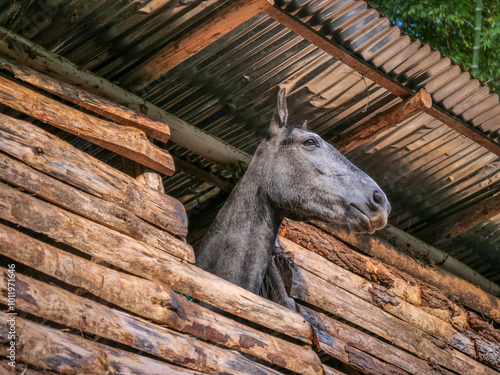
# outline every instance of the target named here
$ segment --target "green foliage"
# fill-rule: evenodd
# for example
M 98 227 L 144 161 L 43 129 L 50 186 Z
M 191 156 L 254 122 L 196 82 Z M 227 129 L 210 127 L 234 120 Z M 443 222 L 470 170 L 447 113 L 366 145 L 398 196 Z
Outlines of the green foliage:
M 401 27 L 404 31 L 437 49 L 467 70 L 470 70 L 472 62 L 474 34 L 475 0 L 373 0 L 369 3 L 378 9 L 393 22 Z M 479 61 L 479 71 L 476 76 L 498 93 L 500 91 L 500 60 L 499 56 L 500 42 L 500 0 L 484 0 L 481 37 L 481 45 Z

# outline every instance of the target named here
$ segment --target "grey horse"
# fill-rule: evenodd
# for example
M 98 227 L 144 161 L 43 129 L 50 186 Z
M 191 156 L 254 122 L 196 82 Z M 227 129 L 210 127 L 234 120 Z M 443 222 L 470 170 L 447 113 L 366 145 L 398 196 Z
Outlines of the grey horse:
M 258 293 L 273 252 L 278 230 L 284 217 L 302 221 L 315 220 L 347 224 L 352 231 L 371 233 L 386 226 L 390 205 L 384 193 L 372 179 L 346 159 L 342 154 L 318 135 L 306 129 L 306 125 L 299 127 L 289 124 L 285 90 L 281 89 L 278 94 L 278 101 L 269 130 L 269 136 L 259 146 L 245 174 L 230 195 L 208 231 L 196 253 L 196 264 L 201 268 L 253 292 Z

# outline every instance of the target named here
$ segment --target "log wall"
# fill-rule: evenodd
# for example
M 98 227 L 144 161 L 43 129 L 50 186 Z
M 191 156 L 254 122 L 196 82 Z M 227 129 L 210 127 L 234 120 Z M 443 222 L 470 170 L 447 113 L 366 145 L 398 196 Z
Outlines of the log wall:
M 433 286 L 375 258 L 363 254 L 324 231 L 308 225 L 285 221 L 277 241 L 274 274 L 283 279 L 285 285 L 275 284 L 285 296 L 290 309 L 242 289 L 195 267 L 193 247 L 186 243 L 187 219 L 183 206 L 177 200 L 84 153 L 45 128 L 36 118 L 133 160 L 132 170 L 144 165 L 166 174 L 173 173 L 169 154 L 149 141 L 149 136 L 165 142 L 169 134 L 168 127 L 122 107 L 9 61 L 0 60 L 0 67 L 16 76 L 0 77 L 0 101 L 32 118 L 14 112 L 0 115 L 0 291 L 1 295 L 0 340 L 3 348 L 14 348 L 15 362 L 2 352 L 0 373 L 123 374 L 475 374 L 500 374 L 500 331 L 491 324 L 490 316 L 481 316 Z

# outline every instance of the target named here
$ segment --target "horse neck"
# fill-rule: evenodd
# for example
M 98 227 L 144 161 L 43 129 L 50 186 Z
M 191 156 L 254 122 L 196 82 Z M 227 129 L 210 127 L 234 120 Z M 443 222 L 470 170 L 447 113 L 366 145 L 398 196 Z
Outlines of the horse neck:
M 283 217 L 271 205 L 259 181 L 263 181 L 261 171 L 250 168 L 226 202 L 211 227 L 197 253 L 197 264 L 202 268 L 248 290 L 258 293 L 266 269 L 271 257 L 276 236 Z

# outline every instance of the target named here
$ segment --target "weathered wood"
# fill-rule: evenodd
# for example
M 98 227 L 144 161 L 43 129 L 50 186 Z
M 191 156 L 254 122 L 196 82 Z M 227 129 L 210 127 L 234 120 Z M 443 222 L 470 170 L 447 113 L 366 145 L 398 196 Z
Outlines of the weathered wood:
M 476 353 L 474 342 L 464 334 L 459 332 L 450 324 L 422 310 L 400 298 L 384 287 L 366 280 L 330 262 L 326 262 L 324 258 L 307 250 L 287 239 L 279 238 L 280 248 L 276 249 L 286 260 L 294 263 L 321 278 L 347 291 L 365 301 L 379 307 L 383 310 L 423 331 L 470 356 L 474 357 Z
M 482 364 L 460 352 L 449 348 L 439 348 L 443 345 L 438 341 L 434 341 L 429 335 L 408 323 L 404 322 L 384 311 L 340 288 L 322 279 L 303 269 L 296 267 L 291 267 L 292 279 L 290 291 L 291 296 L 332 313 L 369 331 L 418 356 L 423 359 L 431 358 L 440 365 L 458 373 L 477 374 L 498 374 L 498 372 Z
M 452 216 L 432 224 L 428 229 L 418 232 L 418 236 L 427 242 L 436 245 L 448 245 L 453 238 L 469 230 L 475 226 L 500 214 L 500 193 L 462 210 L 458 213 Z
M 347 153 L 360 146 L 384 132 L 394 127 L 399 123 L 422 111 L 424 108 L 428 108 L 432 106 L 432 97 L 422 88 L 418 93 L 410 97 L 382 112 L 351 130 L 334 137 L 330 142 L 342 153 Z
M 376 234 L 398 248 L 402 249 L 422 259 L 430 260 L 430 262 L 472 284 L 497 297 L 500 297 L 500 286 L 486 278 L 463 263 L 454 258 L 448 254 L 395 227 L 391 225 L 388 225 Z
M 394 246 L 382 239 L 373 236 L 361 234 L 355 234 L 339 226 L 334 226 L 316 223 L 330 233 L 335 233 L 335 236 L 368 254 L 379 259 L 386 264 L 390 265 L 424 282 L 432 285 L 438 289 L 451 299 L 463 304 L 472 309 L 491 318 L 500 323 L 500 300 L 494 296 L 488 293 L 457 276 L 438 267 L 428 267 L 401 252 Z
M 16 309 L 57 323 L 102 337 L 137 349 L 187 368 L 212 374 L 227 373 L 245 375 L 250 373 L 261 374 L 278 374 L 277 372 L 251 361 L 235 351 L 224 349 L 176 332 L 123 312 L 107 307 L 96 302 L 73 294 L 65 290 L 25 276 L 17 273 L 16 280 L 17 289 L 23 291 L 16 297 Z M 7 293 L 7 269 L 0 267 L 0 292 Z
M 36 169 L 107 201 L 114 203 L 147 221 L 167 230 L 171 233 L 185 238 L 187 232 L 187 216 L 184 208 L 178 200 L 149 188 L 121 172 L 77 149 L 68 143 L 30 123 L 0 114 L 0 150 L 21 160 Z
M 194 252 L 191 246 L 166 232 L 148 224 L 133 214 L 113 203 L 105 201 L 48 176 L 22 163 L 3 154 L 0 154 L 0 179 L 16 186 L 20 187 L 45 199 L 91 220 L 120 232 L 173 255 L 185 261 L 194 263 Z
M 0 58 L 0 69 L 7 70 L 14 74 L 16 78 L 42 89 L 52 93 L 62 98 L 114 121 L 121 125 L 133 127 L 141 130 L 148 136 L 163 142 L 167 142 L 170 136 L 170 131 L 169 126 L 161 122 L 152 120 L 142 114 L 93 94 L 38 72 L 15 62 Z
M 6 360 L 4 361 L 0 361 L 0 375 L 12 375 L 13 373 L 17 374 L 26 375 L 57 375 L 54 372 L 45 370 L 40 371 L 32 370 L 25 364 L 16 363 L 15 367 L 10 366 L 8 361 Z
M 310 42 L 343 63 L 357 71 L 361 75 L 374 82 L 394 94 L 403 99 L 408 98 L 411 94 L 410 88 L 406 87 L 375 67 L 333 41 L 331 38 L 321 34 L 305 22 L 298 19 L 292 14 L 276 6 L 263 10 L 267 15 Z M 441 108 L 434 103 L 430 108 L 424 107 L 423 111 L 447 125 L 468 138 L 489 150 L 497 155 L 500 155 L 500 145 L 469 124 L 463 121 L 449 111 Z
M 60 280 L 70 285 L 81 288 L 111 303 L 140 316 L 165 325 L 173 329 L 249 354 L 301 374 L 316 374 L 320 372 L 320 360 L 313 351 L 249 327 L 188 301 L 164 285 L 113 270 L 73 255 L 32 238 L 13 229 L 0 224 L 0 254 Z M 23 252 L 19 251 L 19 244 L 23 246 Z
M 157 147 L 151 143 L 143 132 L 134 128 L 115 124 L 90 115 L 56 101 L 12 81 L 0 76 L 0 102 L 27 115 L 45 122 L 96 144 L 107 149 L 167 175 L 172 175 L 175 169 L 173 161 L 168 152 Z
M 327 375 L 344 375 L 346 374 L 342 372 L 325 365 L 323 365 L 324 374 Z
M 64 211 L 30 196 L 21 193 L 0 183 L 0 217 L 11 222 L 48 236 L 57 241 L 65 243 L 79 250 L 138 276 L 164 283 L 168 286 L 228 312 L 303 341 L 310 343 L 312 333 L 310 325 L 298 314 L 217 277 L 192 265 L 180 262 L 169 254 L 144 244 L 69 212 Z
M 421 375 L 435 375 L 436 371 L 426 361 L 416 357 L 392 345 L 388 344 L 377 338 L 348 325 L 340 322 L 321 313 L 312 310 L 299 304 L 299 310 L 304 317 L 311 323 L 316 334 L 320 342 L 324 342 L 319 346 L 324 350 L 324 344 L 332 342 L 331 338 L 338 340 L 351 347 L 357 349 L 386 362 L 394 365 L 412 374 Z M 388 374 L 389 372 L 382 371 L 383 374 Z
M 49 51 L 8 29 L 0 27 L 0 54 L 52 77 L 66 82 L 125 106 L 140 112 L 145 113 L 148 117 L 166 124 L 170 127 L 172 141 L 188 149 L 197 154 L 215 162 L 225 167 L 234 162 L 241 162 L 248 165 L 251 159 L 250 155 L 228 144 L 198 128 L 168 113 L 149 102 L 127 91 L 121 87 L 74 64 L 61 56 Z
M 265 9 L 272 6 L 272 2 L 268 0 L 245 0 L 241 1 L 233 2 L 221 11 L 217 11 L 212 17 L 200 24 L 193 30 L 184 34 L 182 37 L 169 44 L 137 69 L 128 74 L 121 79 L 122 86 L 135 89 L 135 90 L 143 88 L 152 82 L 158 79 L 183 61 L 199 52 L 204 48 Z
M 16 358 L 20 361 L 61 373 L 68 374 L 145 374 L 156 375 L 169 374 L 175 375 L 188 374 L 201 374 L 200 372 L 192 371 L 119 349 L 109 347 L 93 341 L 86 340 L 78 335 L 70 335 L 49 327 L 38 324 L 16 316 Z M 9 342 L 6 329 L 9 317 L 6 313 L 0 312 L 0 342 L 5 343 Z

